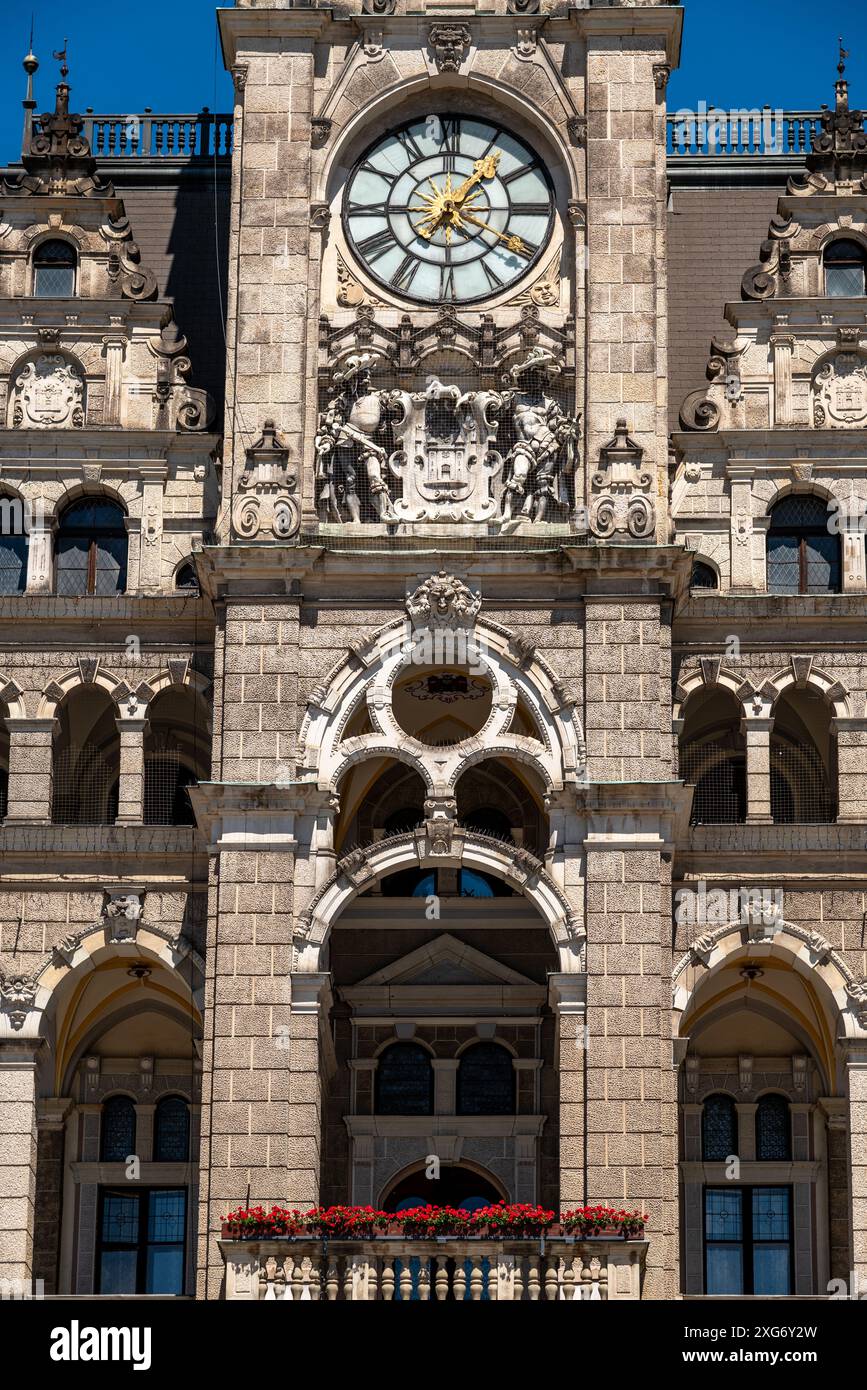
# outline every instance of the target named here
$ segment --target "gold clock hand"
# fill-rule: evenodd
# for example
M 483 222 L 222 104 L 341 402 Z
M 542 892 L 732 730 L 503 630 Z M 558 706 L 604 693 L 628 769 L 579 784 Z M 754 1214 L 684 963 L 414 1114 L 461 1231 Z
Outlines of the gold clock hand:
M 516 234 L 507 234 L 498 231 L 487 223 L 476 217 L 471 213 L 465 211 L 458 214 L 459 220 L 469 222 L 489 232 L 500 240 L 506 243 L 512 252 L 528 256 L 532 254 L 530 250 Z
M 460 206 L 463 202 L 468 192 L 482 179 L 491 179 L 495 177 L 499 161 L 502 156 L 500 151 L 496 150 L 479 160 L 475 161 L 473 174 L 467 178 L 451 196 L 454 203 Z

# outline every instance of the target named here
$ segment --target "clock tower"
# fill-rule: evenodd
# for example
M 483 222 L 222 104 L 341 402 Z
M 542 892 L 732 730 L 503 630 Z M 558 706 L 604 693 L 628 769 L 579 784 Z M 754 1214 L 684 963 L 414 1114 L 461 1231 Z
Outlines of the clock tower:
M 544 0 L 350 0 L 342 6 L 239 3 L 219 12 L 223 51 L 235 88 L 222 515 L 200 565 L 219 612 L 213 781 L 193 793 L 211 852 L 200 1269 L 212 1295 L 223 1273 L 213 1234 L 221 1213 L 240 1202 L 388 1201 L 396 1182 L 430 1156 L 485 1174 L 508 1199 L 567 1206 L 605 1201 L 651 1213 L 647 1293 L 676 1292 L 676 1103 L 670 1030 L 670 842 L 684 802 L 672 770 L 669 638 L 671 600 L 687 581 L 688 559 L 669 545 L 665 274 L 665 87 L 679 52 L 681 9 L 652 1 L 560 5 Z M 470 1125 L 453 1090 L 462 1030 L 515 1047 L 516 1114 Z M 374 1093 L 382 1046 L 396 1037 L 431 1049 L 437 1075 L 431 1124 L 380 1112 Z M 415 995 L 384 987 L 425 950 L 444 960 L 444 934 L 494 962 L 507 1008 L 462 974 L 437 967 Z M 472 906 L 472 874 L 502 898 Z

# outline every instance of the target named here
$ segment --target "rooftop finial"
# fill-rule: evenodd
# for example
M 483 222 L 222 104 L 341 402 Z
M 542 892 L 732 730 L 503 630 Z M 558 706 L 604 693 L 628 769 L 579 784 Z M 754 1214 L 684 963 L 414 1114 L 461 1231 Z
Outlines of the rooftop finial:
M 60 76 L 64 82 L 69 72 L 67 58 L 68 38 L 64 38 L 64 47 L 58 51 L 53 51 L 52 57 L 60 62 Z
M 839 35 L 839 53 L 838 72 L 841 79 L 844 77 L 846 60 L 851 56 L 851 52 L 843 47 L 843 37 Z
M 28 51 L 23 60 L 22 65 L 27 75 L 27 82 L 26 95 L 23 103 L 24 111 L 24 127 L 22 143 L 22 152 L 26 151 L 29 147 L 32 130 L 32 118 L 36 103 L 33 96 L 33 78 L 39 66 L 38 60 L 33 50 L 34 26 L 33 14 L 31 15 L 30 38 Z

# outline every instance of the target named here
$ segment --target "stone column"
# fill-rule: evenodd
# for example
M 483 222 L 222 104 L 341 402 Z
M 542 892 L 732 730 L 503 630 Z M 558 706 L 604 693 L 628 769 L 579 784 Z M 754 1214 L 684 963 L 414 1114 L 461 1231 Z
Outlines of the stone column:
M 758 1107 L 756 1103 L 749 1103 L 737 1102 L 735 1106 L 737 1117 L 738 1132 L 737 1141 L 737 1156 L 742 1162 L 756 1160 L 756 1143 L 755 1116 Z
M 862 1293 L 867 1287 L 867 1041 L 849 1042 L 847 1060 L 850 1184 L 851 1197 L 850 1220 L 852 1258 L 851 1269 Z
M 106 372 L 105 381 L 104 425 L 116 425 L 121 423 L 121 408 L 123 377 L 123 359 L 126 337 L 119 329 L 122 320 L 112 318 L 113 332 L 102 337 L 102 341 L 105 351 Z M 114 328 L 116 322 L 118 327 Z
M 756 586 L 756 578 L 754 574 L 753 555 L 752 491 L 754 476 L 753 468 L 737 468 L 730 463 L 727 471 L 730 482 L 731 592 L 753 592 Z
M 53 741 L 59 729 L 59 722 L 54 716 L 47 718 L 8 717 L 6 723 L 10 737 L 7 824 L 20 822 L 50 824 L 53 781 Z
M 434 1113 L 438 1115 L 443 1114 L 454 1114 L 456 1110 L 456 1082 L 460 1059 L 433 1059 L 431 1064 L 434 1075 Z
M 42 1044 L 41 1038 L 0 1038 L 0 1111 L 2 1115 L 2 1131 L 0 1135 L 0 1279 L 17 1280 L 22 1294 L 30 1292 L 33 1275 L 37 1148 L 37 1116 L 36 1093 L 37 1055 Z
M 26 592 L 30 594 L 51 592 L 53 587 L 52 562 L 52 526 L 46 518 L 44 501 L 40 498 L 33 505 L 30 527 L 28 538 Z
M 146 1103 L 136 1103 L 134 1107 L 136 1114 L 135 1153 L 142 1163 L 148 1163 L 154 1160 L 153 1148 L 154 1144 L 154 1132 L 156 1104 L 152 1102 Z
M 554 973 L 549 975 L 549 1005 L 555 1014 L 557 1026 L 555 1056 L 560 1082 L 560 1209 L 583 1205 L 587 1199 L 585 1178 L 587 1161 L 584 1117 L 586 1060 L 588 1043 L 585 1025 L 587 980 L 585 975 Z M 605 1045 L 601 1038 L 596 1041 L 600 1047 Z
M 864 592 L 867 587 L 867 565 L 865 565 L 865 542 L 864 533 L 860 526 L 861 518 L 859 514 L 857 521 L 844 526 L 841 530 L 840 535 L 842 554 L 842 587 L 844 592 Z
M 867 819 L 867 788 L 864 773 L 867 762 L 867 719 L 838 717 L 831 721 L 831 730 L 837 737 L 838 800 L 838 823 L 860 823 Z
M 771 342 L 773 357 L 774 387 L 774 426 L 790 426 L 793 418 L 792 397 L 792 358 L 795 338 L 790 334 L 780 334 L 774 333 Z
M 139 825 L 143 823 L 144 811 L 144 738 L 149 726 L 147 718 L 134 716 L 117 718 L 116 723 L 120 739 L 120 767 L 117 824 Z
M 60 1245 L 64 1178 L 65 1128 L 67 1117 L 75 1103 L 70 1097 L 53 1097 L 37 1101 L 37 1162 L 35 1196 L 36 1206 L 34 1244 L 34 1280 L 42 1282 L 44 1293 L 51 1295 L 59 1292 Z
M 165 466 L 161 464 L 149 467 L 139 464 L 143 480 L 142 509 L 139 542 L 139 553 L 138 576 L 135 585 L 138 592 L 159 592 L 162 588 L 163 493 L 165 481 Z M 130 588 L 134 581 L 130 570 Z
M 749 717 L 741 720 L 741 729 L 746 741 L 747 824 L 772 824 L 770 786 L 770 736 L 774 723 L 773 717 Z

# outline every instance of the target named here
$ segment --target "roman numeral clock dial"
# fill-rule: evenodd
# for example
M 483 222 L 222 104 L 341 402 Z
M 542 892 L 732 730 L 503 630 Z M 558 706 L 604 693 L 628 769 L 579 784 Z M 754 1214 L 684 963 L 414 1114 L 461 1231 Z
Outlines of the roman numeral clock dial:
M 346 185 L 343 208 L 343 225 L 350 248 L 372 278 L 396 296 L 420 303 L 471 302 L 497 295 L 524 277 L 540 258 L 550 238 L 554 213 L 553 189 L 542 162 L 525 143 L 503 129 L 472 117 L 442 115 L 419 118 L 381 137 L 357 163 Z

